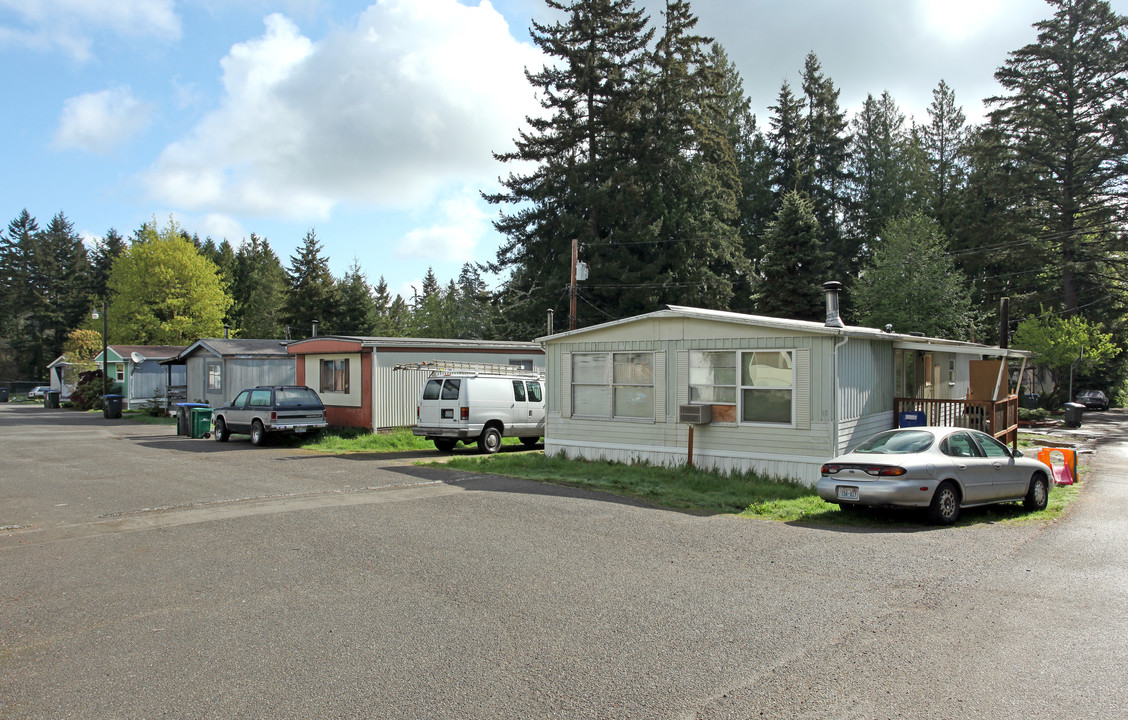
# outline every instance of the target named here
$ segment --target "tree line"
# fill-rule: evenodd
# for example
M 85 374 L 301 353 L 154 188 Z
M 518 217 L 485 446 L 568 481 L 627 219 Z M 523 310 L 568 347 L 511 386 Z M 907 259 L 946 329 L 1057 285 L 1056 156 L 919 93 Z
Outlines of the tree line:
M 76 365 L 100 352 L 102 321 L 92 316 L 106 305 L 109 343 L 155 345 L 183 345 L 205 337 L 308 338 L 316 320 L 319 333 L 370 336 L 419 336 L 485 339 L 500 332 L 491 299 L 478 269 L 467 263 L 457 279 L 442 287 L 430 268 L 411 303 L 390 292 L 383 277 L 373 286 L 355 260 L 342 277 L 334 277 L 315 230 L 309 231 L 286 267 L 265 239 L 253 234 L 238 246 L 188 234 L 171 218 L 163 228 L 154 220 L 143 224 L 128 239 L 112 228 L 89 250 L 63 212 L 56 214 L 44 229 L 25 209 L 0 232 L 0 378 L 42 378 L 48 363 L 67 351 Z
M 1012 324 L 1082 323 L 1085 333 L 1124 337 L 1125 182 L 1128 159 L 1128 47 L 1125 20 L 1103 0 L 1047 0 L 1050 17 L 1035 24 L 1037 41 L 1011 52 L 996 74 L 1002 93 L 986 100 L 990 115 L 981 125 L 968 124 L 953 88 L 940 78 L 924 118 L 908 118 L 888 91 L 869 95 L 853 117 L 841 107 L 840 92 L 813 51 L 806 56 L 797 86 L 783 81 L 765 124 L 751 112 L 744 80 L 720 44 L 695 32 L 698 21 L 687 0 L 667 0 L 656 25 L 632 0 L 545 0 L 559 21 L 532 24 L 532 38 L 552 62 L 525 74 L 543 109 L 517 136 L 512 151 L 495 154 L 508 172 L 498 192 L 483 194 L 500 211 L 494 224 L 504 242 L 487 266 L 468 265 L 444 286 L 431 271 L 410 303 L 390 295 L 382 278 L 372 287 L 357 262 L 335 279 L 313 230 L 284 268 L 267 241 L 252 234 L 238 248 L 147 223 L 128 242 L 112 230 L 89 255 L 61 212 L 41 231 L 25 210 L 0 237 L 5 282 L 0 332 L 22 373 L 38 377 L 70 329 L 83 325 L 90 306 L 109 296 L 112 317 L 142 309 L 144 304 L 115 308 L 131 284 L 116 260 L 149 243 L 179 241 L 213 266 L 226 299 L 210 310 L 206 334 L 217 335 L 224 324 L 243 337 L 304 337 L 316 318 L 322 333 L 528 339 L 542 334 L 549 309 L 562 317 L 569 309 L 571 245 L 576 240 L 590 276 L 578 286 L 579 327 L 680 304 L 821 321 L 823 281 L 844 282 L 843 310 L 847 323 L 997 343 L 999 300 L 1010 298 Z M 167 303 L 130 342 L 162 341 L 192 305 Z M 487 270 L 504 278 L 497 291 L 489 291 L 480 275 Z

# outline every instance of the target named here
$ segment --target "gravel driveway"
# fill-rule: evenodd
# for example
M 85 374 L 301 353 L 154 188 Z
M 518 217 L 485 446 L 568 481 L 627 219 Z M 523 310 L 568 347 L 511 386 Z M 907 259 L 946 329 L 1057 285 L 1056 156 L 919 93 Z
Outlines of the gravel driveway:
M 312 455 L 296 449 L 177 438 L 174 428 L 104 420 L 98 415 L 0 404 L 0 718 L 1121 718 L 1128 685 L 1128 572 L 1122 555 L 1128 539 L 1128 437 L 1119 424 L 1087 463 L 1086 492 L 1065 518 L 1053 525 L 848 530 L 669 512 L 598 494 L 523 481 L 412 467 L 410 458 Z

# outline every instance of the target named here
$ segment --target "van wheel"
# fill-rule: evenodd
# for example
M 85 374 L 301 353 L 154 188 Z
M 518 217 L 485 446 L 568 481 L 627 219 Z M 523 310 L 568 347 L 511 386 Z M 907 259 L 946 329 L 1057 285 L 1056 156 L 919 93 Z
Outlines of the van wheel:
M 501 449 L 502 437 L 500 432 L 496 426 L 489 426 L 484 429 L 477 442 L 479 450 L 484 453 L 491 454 L 495 454 Z
M 433 442 L 438 451 L 446 453 L 451 452 L 457 444 L 457 440 L 440 438 L 434 438 Z
M 526 448 L 533 448 L 539 443 L 540 439 L 539 437 L 523 437 L 519 439 Z

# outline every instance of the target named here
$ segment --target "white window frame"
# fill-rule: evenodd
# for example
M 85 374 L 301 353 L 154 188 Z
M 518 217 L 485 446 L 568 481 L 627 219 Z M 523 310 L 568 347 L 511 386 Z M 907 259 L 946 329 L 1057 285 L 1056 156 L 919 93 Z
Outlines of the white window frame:
M 206 391 L 209 393 L 221 393 L 223 390 L 223 365 L 222 361 L 207 361 L 205 364 L 205 377 Z M 214 386 L 212 382 L 213 374 L 213 369 L 216 371 L 215 376 L 219 380 Z
M 797 411 L 796 403 L 797 385 L 797 358 L 795 350 L 791 349 L 771 348 L 740 351 L 738 362 L 738 421 L 740 425 L 763 427 L 796 427 Z M 786 388 L 772 385 L 744 385 L 743 369 L 746 355 L 776 353 L 788 355 L 790 359 L 790 383 Z M 785 423 L 778 422 L 745 420 L 745 391 L 779 391 L 785 390 L 790 393 L 789 421 Z
M 571 367 L 569 392 L 572 398 L 572 416 L 580 418 L 601 419 L 629 422 L 655 422 L 655 393 L 659 390 L 654 383 L 656 353 L 652 351 L 605 351 L 594 352 L 571 353 L 570 361 Z M 615 399 L 617 391 L 624 390 L 630 388 L 648 388 L 650 399 L 650 414 L 645 416 L 617 414 Z M 615 373 L 616 363 L 619 358 L 626 358 L 618 362 L 630 362 L 629 356 L 645 356 L 649 358 L 649 383 L 639 381 L 638 377 L 616 381 Z M 576 387 L 594 389 L 599 388 L 604 399 L 602 413 L 576 411 Z M 577 382 L 576 364 L 579 359 L 598 357 L 603 359 L 602 377 L 598 381 Z

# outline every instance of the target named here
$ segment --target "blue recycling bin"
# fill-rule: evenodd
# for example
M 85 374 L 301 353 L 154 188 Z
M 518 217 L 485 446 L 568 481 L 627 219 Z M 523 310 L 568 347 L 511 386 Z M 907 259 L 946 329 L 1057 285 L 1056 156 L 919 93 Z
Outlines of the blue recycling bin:
M 908 411 L 899 413 L 899 427 L 903 428 L 910 427 L 918 427 L 925 426 L 927 422 L 924 411 Z

